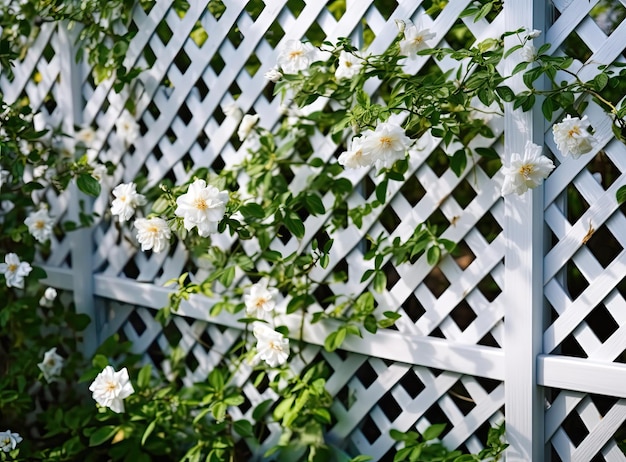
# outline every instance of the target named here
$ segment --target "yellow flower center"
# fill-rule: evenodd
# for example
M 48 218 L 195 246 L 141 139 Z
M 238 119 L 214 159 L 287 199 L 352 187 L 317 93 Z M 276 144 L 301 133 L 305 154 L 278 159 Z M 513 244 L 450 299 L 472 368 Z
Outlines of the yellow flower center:
M 522 166 L 521 166 L 519 170 L 519 174 L 525 178 L 528 179 L 530 176 L 534 171 L 534 166 L 531 164 L 526 164 Z
M 43 220 L 39 220 L 35 222 L 35 228 L 38 229 L 44 229 L 45 225 L 45 222 Z
M 580 135 L 580 128 L 577 126 L 575 126 L 568 131 L 568 135 L 569 137 L 573 137 L 573 135 Z
M 269 346 L 271 350 L 282 352 L 283 350 L 282 345 L 279 343 L 272 340 L 272 341 L 269 342 Z
M 353 64 L 353 63 L 349 61 L 345 61 L 344 64 L 346 67 L 350 68 Z
M 379 141 L 382 148 L 389 149 L 391 146 L 393 141 L 391 137 L 387 136 L 382 136 Z
M 289 53 L 289 59 L 293 60 L 298 58 L 302 56 L 303 55 L 303 51 L 299 50 L 294 50 Z
M 109 381 L 108 383 L 107 381 L 105 388 L 107 392 L 112 392 L 116 390 L 117 389 L 117 385 L 115 382 Z
M 150 225 L 147 229 L 148 232 L 152 234 L 157 234 L 159 230 L 158 229 L 155 225 Z
M 16 272 L 18 268 L 18 265 L 14 264 L 9 264 L 8 267 L 8 271 L 11 272 Z
M 208 205 L 205 199 L 201 198 L 198 198 L 194 200 L 194 207 L 198 209 L 199 210 L 203 210 L 201 211 L 208 209 Z
M 123 195 L 118 198 L 121 202 L 127 202 L 128 199 L 126 195 Z
M 413 38 L 413 41 L 414 45 L 418 45 L 422 43 L 423 41 L 423 36 L 421 35 L 417 35 L 417 36 Z
M 269 300 L 268 298 L 264 297 L 260 297 L 256 299 L 255 307 L 258 309 L 262 309 L 263 305 L 267 303 Z
M 9 438 L 8 437 L 4 437 L 6 438 L 3 441 L 3 445 L 8 446 L 11 442 Z

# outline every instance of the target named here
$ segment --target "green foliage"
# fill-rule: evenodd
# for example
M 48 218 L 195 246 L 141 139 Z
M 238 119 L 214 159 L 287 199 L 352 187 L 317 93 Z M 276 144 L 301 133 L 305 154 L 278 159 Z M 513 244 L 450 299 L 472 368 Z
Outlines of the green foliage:
M 249 153 L 240 164 L 214 172 L 205 166 L 194 170 L 186 183 L 174 184 L 169 180 L 149 190 L 146 177 L 134 180 L 148 201 L 144 216 L 165 218 L 175 240 L 186 246 L 191 262 L 183 273 L 165 284 L 172 289 L 168 304 L 157 315 L 165 330 L 171 327 L 173 313 L 195 296 L 216 299 L 208 314 L 216 316 L 225 311 L 239 316 L 243 335 L 199 383 L 187 387 L 186 351 L 174 345 L 169 353 L 167 374 L 133 352 L 133 345 L 114 336 L 106 340 L 90 359 L 79 354 L 81 337 L 91 321 L 63 297 L 43 302 L 45 272 L 34 264 L 22 287 L 9 287 L 0 276 L 0 295 L 4 302 L 0 315 L 0 421 L 29 438 L 1 459 L 64 461 L 246 460 L 249 448 L 259 448 L 269 425 L 282 428 L 280 440 L 264 454 L 277 460 L 334 460 L 360 462 L 370 459 L 365 455 L 351 457 L 328 441 L 327 433 L 336 420 L 326 382 L 330 373 L 321 359 L 307 363 L 301 347 L 309 323 L 323 323 L 328 333 L 322 344 L 331 353 L 350 342 L 392 327 L 401 315 L 376 296 L 389 288 L 387 263 L 436 265 L 457 246 L 443 236 L 444 228 L 435 220 L 418 224 L 409 236 L 366 235 L 363 245 L 365 269 L 357 293 L 336 295 L 331 284 L 348 280 L 347 270 L 339 266 L 333 234 L 368 228 L 374 219 L 382 221 L 399 183 L 412 174 L 410 156 L 421 148 L 415 143 L 392 162 L 383 162 L 370 177 L 374 185 L 357 189 L 335 157 L 321 158 L 308 140 L 320 133 L 348 150 L 352 139 L 377 128 L 382 123 L 402 119 L 402 130 L 411 141 L 430 136 L 441 141 L 437 161 L 461 178 L 477 164 L 500 160 L 494 148 L 472 146 L 479 137 L 493 139 L 495 135 L 482 116 L 502 113 L 505 103 L 525 111 L 539 107 L 548 121 L 564 112 L 581 115 L 590 98 L 611 116 L 616 139 L 626 142 L 626 105 L 622 100 L 626 70 L 622 65 L 600 66 L 595 77 L 585 83 L 571 70 L 572 57 L 550 55 L 548 43 L 538 48 L 535 61 L 519 63 L 512 72 L 520 75 L 528 90 L 516 94 L 497 69 L 530 41 L 522 30 L 453 49 L 427 48 L 418 53 L 429 62 L 417 73 L 406 73 L 399 34 L 385 53 L 363 57 L 347 38 L 322 43 L 328 58 L 312 63 L 306 72 L 282 75 L 273 90 L 285 100 L 287 117 L 275 131 L 251 127 Z M 50 191 L 63 192 L 75 181 L 77 190 L 96 198 L 102 190 L 93 166 L 87 161 L 87 147 L 77 142 L 70 153 L 58 148 L 69 135 L 59 129 L 37 130 L 27 98 L 7 105 L 0 94 L 0 157 L 3 174 L 0 198 L 14 207 L 0 211 L 0 248 L 27 263 L 50 253 L 50 241 L 37 242 L 25 223 L 28 214 L 36 210 Z M 141 71 L 123 64 L 136 30 L 131 20 L 133 8 L 151 9 L 154 2 L 125 0 L 69 2 L 34 0 L 0 5 L 0 63 L 10 77 L 11 63 L 24 55 L 29 42 L 16 39 L 35 36 L 43 22 L 62 22 L 75 36 L 79 59 L 90 63 L 96 84 L 112 77 L 115 91 L 133 84 Z M 391 431 L 392 438 L 402 443 L 394 461 L 457 461 L 498 460 L 505 448 L 503 425 L 490 430 L 486 448 L 476 455 L 450 451 L 438 440 L 445 428 L 437 423 L 422 433 Z M 224 250 L 186 226 L 184 218 L 176 214 L 178 200 L 198 178 L 228 194 L 228 202 L 216 229 L 233 237 L 233 245 Z M 135 392 L 124 400 L 125 412 L 118 414 L 93 402 L 86 387 L 108 365 L 127 368 Z M 246 299 L 261 282 L 285 314 L 302 320 L 295 330 L 274 312 L 260 322 L 261 312 L 251 312 Z M 256 388 L 268 383 L 275 396 L 254 405 L 249 418 L 234 410 L 249 403 L 236 377 L 243 368 L 250 368 Z M 493 19 L 503 8 L 502 0 L 471 1 L 463 14 L 477 21 Z M 66 362 L 59 376 L 49 383 L 37 366 L 46 350 L 56 347 Z M 259 322 L 281 339 L 291 338 L 291 351 L 276 341 L 265 349 L 287 354 L 269 364 L 267 351 L 255 344 Z M 55 223 L 53 233 L 58 235 L 92 225 L 94 217 L 82 200 L 77 222 Z M 362 60 L 360 71 L 348 79 L 336 77 L 342 52 Z M 227 2 L 211 0 L 207 9 L 217 20 L 226 12 Z M 209 37 L 198 22 L 190 34 L 199 47 Z M 432 16 L 440 13 L 448 2 L 431 0 L 424 5 Z M 263 1 L 248 2 L 245 12 L 254 17 L 263 11 Z M 190 5 L 175 0 L 172 10 L 183 18 Z M 436 61 L 459 62 L 457 68 L 442 73 Z M 504 36 L 519 36 L 520 43 L 504 51 Z M 289 354 L 303 362 L 303 369 L 296 374 L 290 367 Z M 155 34 L 165 42 L 171 33 L 162 22 Z M 345 11 L 345 1 L 335 1 L 330 8 L 334 15 Z M 299 109 L 327 100 L 331 102 L 310 113 Z M 297 16 L 302 7 L 301 1 L 289 0 L 288 6 Z M 325 39 L 314 27 L 308 33 L 314 43 Z M 617 190 L 617 203 L 626 202 L 626 186 Z M 392 14 L 385 2 L 375 1 L 382 15 Z M 22 416 L 36 413 L 35 427 L 28 426 Z M 373 94 L 368 89 L 373 80 L 381 84 Z M 562 71 L 571 77 L 568 81 L 556 81 Z M 34 175 L 35 168 L 43 168 L 49 175 Z M 309 223 L 326 222 L 319 231 Z

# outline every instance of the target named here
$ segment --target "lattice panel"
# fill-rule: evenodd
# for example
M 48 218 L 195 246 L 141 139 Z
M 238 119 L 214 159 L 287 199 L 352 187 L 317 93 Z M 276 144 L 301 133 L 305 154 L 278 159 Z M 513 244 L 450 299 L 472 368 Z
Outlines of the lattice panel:
M 65 116 L 70 108 L 66 95 L 69 76 L 63 65 L 68 56 L 66 41 L 66 36 L 58 32 L 53 24 L 43 24 L 31 43 L 23 36 L 27 48 L 23 58 L 15 63 L 12 78 L 4 73 L 0 74 L 0 89 L 6 102 L 13 103 L 18 101 L 30 105 L 33 111 L 36 129 L 61 130 L 66 133 L 73 129 Z M 66 220 L 78 221 L 75 215 L 68 210 L 72 201 L 70 193 L 58 194 L 49 184 L 45 177 L 29 168 L 25 171 L 24 181 L 37 180 L 47 188 L 32 193 L 34 202 L 47 204 L 50 216 L 55 220 L 55 226 Z M 39 260 L 55 267 L 71 267 L 70 248 L 70 237 L 55 232 L 51 237 L 51 253 L 39 253 Z M 59 150 L 62 155 L 73 156 L 73 145 L 61 136 L 51 136 L 45 137 L 45 142 Z M 28 154 L 30 147 L 25 143 L 19 148 Z
M 544 140 L 554 155 L 558 166 L 546 183 L 545 206 L 545 220 L 553 239 L 545 258 L 544 275 L 545 295 L 552 313 L 544 335 L 544 352 L 558 355 L 575 356 L 597 361 L 623 363 L 626 344 L 624 333 L 626 326 L 624 288 L 626 273 L 626 222 L 623 211 L 615 201 L 615 191 L 626 182 L 626 147 L 612 137 L 611 121 L 597 105 L 591 103 L 585 112 L 593 128 L 597 142 L 592 151 L 578 159 L 564 158 L 557 149 L 549 129 Z M 623 400 L 569 391 L 556 391 L 546 415 L 547 437 L 551 444 L 554 460 L 626 460 L 617 443 L 623 440 L 625 414 Z M 575 64 L 585 79 L 592 78 L 595 67 L 585 63 L 609 63 L 615 60 L 624 61 L 622 54 L 625 23 L 619 23 L 624 7 L 615 1 L 611 10 L 615 16 L 598 14 L 591 2 L 554 2 L 560 15 L 548 32 L 547 41 L 554 43 L 554 53 L 572 53 L 578 60 Z
M 321 360 L 325 362 L 328 373 L 327 388 L 336 399 L 332 409 L 336 422 L 327 437 L 330 442 L 354 452 L 371 455 L 377 460 L 392 460 L 395 451 L 394 442 L 389 435 L 389 429 L 424 431 L 431 424 L 444 422 L 448 425 L 442 439 L 448 447 L 461 447 L 474 452 L 480 451 L 484 446 L 488 429 L 503 422 L 504 384 L 499 381 L 386 361 L 353 353 L 340 352 L 331 355 L 318 346 L 307 345 L 290 365 L 297 374 L 308 362 Z M 131 341 L 133 353 L 144 354 L 143 359 L 167 374 L 171 369 L 169 357 L 174 348 L 181 349 L 187 375 L 181 379 L 186 385 L 205 380 L 212 369 L 223 364 L 224 354 L 241 340 L 242 332 L 238 329 L 224 327 L 182 316 L 175 316 L 164 329 L 154 318 L 155 310 L 99 298 L 98 302 L 105 314 L 104 336 L 117 332 L 121 341 Z M 235 381 L 243 390 L 247 401 L 231 411 L 235 418 L 251 418 L 254 407 L 266 399 L 277 399 L 266 380 L 255 386 L 256 373 L 246 364 L 239 367 Z M 260 448 L 250 447 L 258 455 L 277 442 L 283 431 L 278 425 L 270 425 Z

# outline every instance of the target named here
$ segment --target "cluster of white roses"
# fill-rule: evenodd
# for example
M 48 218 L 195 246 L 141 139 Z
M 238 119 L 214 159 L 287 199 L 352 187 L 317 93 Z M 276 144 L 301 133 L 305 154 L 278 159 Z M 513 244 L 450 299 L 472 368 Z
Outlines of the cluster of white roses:
M 378 168 L 387 168 L 392 166 L 396 161 L 405 157 L 406 153 L 412 142 L 410 138 L 406 136 L 403 128 L 396 124 L 389 122 L 385 122 L 377 125 L 376 130 L 367 130 L 357 137 L 353 138 L 350 144 L 350 149 L 342 153 L 338 159 L 338 163 L 346 168 L 353 169 L 361 167 L 370 167 L 374 165 Z
M 205 237 L 217 231 L 217 225 L 224 215 L 229 196 L 228 191 L 222 191 L 200 179 L 196 179 L 189 187 L 187 192 L 177 198 L 177 207 L 175 211 L 175 216 L 182 217 L 185 229 L 189 231 L 196 227 L 199 235 Z M 157 253 L 162 251 L 168 247 L 171 236 L 171 231 L 166 220 L 160 217 L 136 218 L 134 224 L 137 231 L 137 239 L 143 251 L 151 250 Z M 145 196 L 136 191 L 136 184 L 132 182 L 118 185 L 112 192 L 115 197 L 111 206 L 111 213 L 119 217 L 120 223 L 130 220 L 135 213 L 136 208 L 146 203 Z
M 257 353 L 253 359 L 253 363 L 259 360 L 265 361 L 270 367 L 274 367 L 284 364 L 287 360 L 289 356 L 289 339 L 279 332 L 270 327 L 266 322 L 272 321 L 271 313 L 275 311 L 278 292 L 276 288 L 268 287 L 268 280 L 262 279 L 248 289 L 244 295 L 244 300 L 247 316 L 261 320 L 253 324 L 253 333 L 257 340 L 256 349 Z
M 542 154 L 543 148 L 531 142 L 527 142 L 523 156 L 517 153 L 513 153 L 509 164 L 502 167 L 504 178 L 501 192 L 503 196 L 514 192 L 520 196 L 530 188 L 534 188 L 543 182 L 555 167 L 554 162 Z M 568 114 L 562 122 L 553 125 L 553 136 L 558 149 L 565 156 L 570 156 L 575 159 L 591 151 L 596 140 L 589 131 L 590 125 L 585 115 L 582 119 L 576 117 L 572 117 Z
M 0 270 L 4 275 L 7 287 L 24 288 L 24 278 L 31 272 L 32 268 L 28 262 L 21 262 L 16 253 L 9 253 L 5 255 L 5 262 L 0 264 Z

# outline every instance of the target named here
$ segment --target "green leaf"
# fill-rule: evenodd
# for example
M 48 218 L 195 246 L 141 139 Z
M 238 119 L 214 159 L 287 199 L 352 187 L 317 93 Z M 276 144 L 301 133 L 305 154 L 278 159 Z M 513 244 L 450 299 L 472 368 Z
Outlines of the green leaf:
M 595 88 L 596 91 L 600 91 L 604 89 L 608 83 L 609 81 L 609 77 L 604 73 L 600 73 L 593 79 L 592 83 Z
M 474 18 L 474 22 L 477 22 L 487 16 L 491 11 L 492 7 L 492 3 L 487 3 L 481 7 L 478 13 Z
M 457 176 L 458 178 L 466 167 L 467 163 L 467 159 L 466 154 L 464 149 L 458 149 L 453 155 L 450 159 L 450 167 Z
M 307 210 L 313 215 L 323 215 L 326 211 L 325 207 L 321 199 L 318 195 L 314 194 L 307 194 L 304 199 Z
M 625 186 L 621 186 L 616 193 L 616 197 L 618 204 L 622 204 L 622 203 L 626 202 L 626 184 Z
M 271 408 L 274 403 L 274 399 L 268 399 L 263 401 L 256 406 L 252 414 L 253 419 L 258 422 L 260 420 L 266 415 Z
M 388 182 L 387 180 L 384 180 L 376 186 L 375 194 L 376 192 L 376 199 L 382 204 L 384 204 L 386 200 L 386 197 Z
M 92 365 L 95 367 L 99 369 L 103 369 L 110 364 L 107 358 L 107 357 L 101 354 L 97 354 L 93 357 L 92 361 Z
M 446 424 L 441 423 L 439 424 L 434 424 L 427 428 L 423 433 L 423 437 L 425 441 L 429 441 L 438 438 L 444 430 L 446 426 Z
M 433 245 L 428 249 L 427 254 L 427 260 L 428 264 L 433 265 L 437 264 L 440 258 L 441 252 L 440 248 L 436 245 Z
M 372 314 L 366 316 L 363 322 L 363 325 L 366 330 L 371 333 L 374 334 L 376 333 L 378 329 L 378 325 L 376 319 Z
M 346 337 L 347 331 L 345 327 L 340 327 L 337 331 L 330 334 L 326 339 L 324 343 L 324 347 L 328 352 L 332 352 L 341 346 Z
M 387 278 L 385 273 L 381 270 L 377 271 L 376 271 L 374 276 L 373 283 L 373 287 L 376 292 L 381 293 L 383 292 L 386 286 L 387 282 Z
M 89 440 L 89 446 L 91 447 L 100 445 L 104 443 L 113 437 L 118 431 L 118 427 L 113 425 L 107 425 L 97 429 L 95 432 L 90 435 Z
M 147 364 L 143 366 L 139 372 L 137 382 L 139 388 L 146 388 L 149 384 L 152 373 L 152 368 L 151 364 Z
M 261 219 L 265 217 L 265 209 L 260 205 L 256 203 L 248 203 L 241 206 L 240 211 L 244 217 L 251 217 Z
M 223 389 L 225 384 L 224 377 L 221 370 L 215 367 L 210 373 L 208 377 L 208 381 L 211 386 L 214 390 L 219 391 Z
M 236 433 L 245 438 L 254 436 L 254 432 L 253 427 L 250 421 L 243 419 L 233 422 L 233 429 Z
M 76 182 L 79 189 L 86 194 L 96 197 L 101 193 L 101 187 L 99 182 L 89 174 L 80 174 L 77 178 Z
M 478 155 L 487 159 L 499 159 L 500 157 L 497 151 L 494 149 L 490 147 L 479 147 L 475 149 L 475 151 Z
M 552 118 L 552 114 L 554 110 L 554 107 L 552 98 L 548 97 L 543 101 L 542 106 L 542 112 L 546 120 L 550 121 Z
M 155 428 L 157 422 L 158 421 L 154 420 L 150 422 L 150 423 L 146 428 L 143 434 L 141 441 L 141 445 L 144 446 L 146 441 Z
M 303 222 L 295 213 L 291 212 L 286 214 L 284 219 L 284 223 L 286 227 L 296 238 L 300 239 L 304 237 L 305 232 L 305 228 Z
M 495 89 L 495 90 L 497 94 L 501 97 L 503 101 L 507 102 L 511 102 L 515 99 L 515 94 L 512 89 L 511 89 L 507 86 L 500 86 Z

